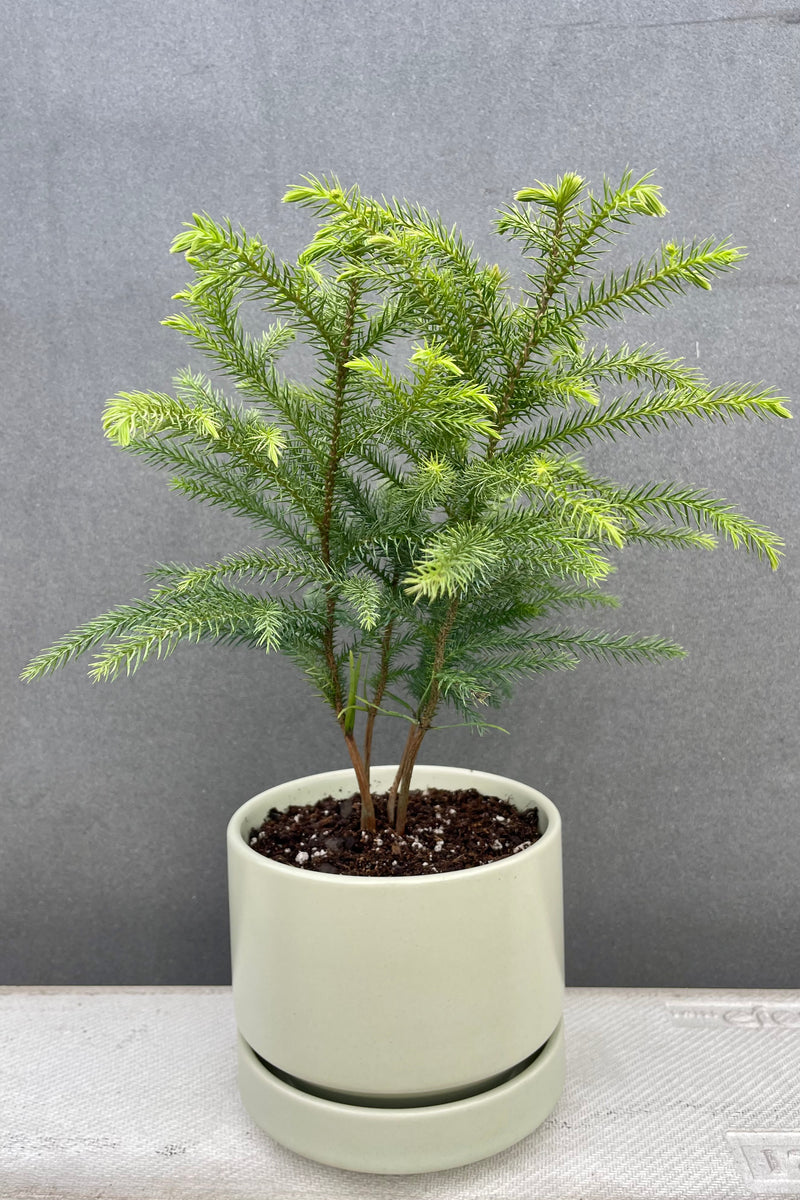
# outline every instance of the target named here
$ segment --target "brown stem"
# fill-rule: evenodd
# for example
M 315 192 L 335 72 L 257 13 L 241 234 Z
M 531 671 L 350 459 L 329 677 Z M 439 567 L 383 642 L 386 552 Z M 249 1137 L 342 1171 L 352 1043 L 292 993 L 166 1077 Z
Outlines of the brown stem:
M 380 667 L 378 680 L 376 688 L 366 721 L 363 756 L 366 772 L 369 774 L 374 726 L 378 708 L 384 693 L 387 680 L 389 664 L 389 651 L 394 622 L 390 621 L 387 626 L 382 639 Z
M 416 725 L 412 727 L 412 736 L 407 744 L 407 753 L 403 753 L 405 759 L 397 793 L 395 829 L 400 835 L 405 832 L 407 817 L 410 787 L 414 767 L 418 753 L 430 723 L 426 725 Z
M 335 608 L 335 595 L 329 594 L 326 600 L 326 624 L 323 634 L 323 648 L 334 691 L 334 709 L 337 714 L 342 710 L 342 690 L 338 664 L 336 660 L 334 648 Z
M 345 740 L 356 775 L 361 801 L 361 816 L 360 825 L 361 829 L 375 832 L 376 828 L 375 814 L 371 791 L 369 775 L 352 733 L 345 733 Z
M 532 321 L 530 330 L 519 359 L 515 364 L 507 382 L 503 396 L 498 407 L 495 423 L 500 433 L 507 420 L 510 403 L 518 380 L 536 345 L 540 321 L 547 309 L 555 291 L 556 277 L 553 272 L 556 254 L 563 230 L 564 218 L 563 214 L 559 214 L 554 226 L 549 265 L 545 275 L 543 287 Z M 488 446 L 487 457 L 492 458 L 499 439 L 494 439 Z
M 333 414 L 330 449 L 324 484 L 324 501 L 322 517 L 319 528 L 322 558 L 326 566 L 330 566 L 331 558 L 330 545 L 334 503 L 336 474 L 340 459 L 340 436 L 347 376 L 346 363 L 349 357 L 356 313 L 358 289 L 357 280 L 351 280 L 341 341 L 336 356 L 336 368 L 334 380 Z M 369 775 L 352 732 L 347 730 L 343 713 L 341 679 L 335 653 L 335 618 L 336 596 L 332 589 L 328 587 L 326 597 L 326 622 L 322 637 L 323 648 L 333 687 L 335 711 L 344 733 L 345 741 L 357 779 L 361 802 L 361 828 L 374 832 L 376 827 Z
M 396 830 L 400 835 L 404 832 L 407 818 L 408 798 L 414 765 L 423 740 L 431 725 L 438 705 L 440 693 L 438 675 L 443 665 L 447 641 L 459 607 L 459 597 L 455 596 L 451 601 L 444 621 L 436 638 L 431 674 L 430 692 L 417 722 L 410 730 L 396 776 L 391 788 L 387 807 Z
M 390 788 L 387 801 L 387 816 L 390 825 L 395 825 L 396 808 L 398 791 L 405 776 L 409 762 L 413 765 L 414 758 L 412 752 L 418 726 L 414 724 L 410 728 L 404 749 L 402 753 L 396 774 Z
M 337 355 L 334 385 L 334 401 L 330 448 L 325 480 L 323 513 L 320 525 L 321 555 L 326 566 L 330 566 L 330 542 L 337 468 L 340 460 L 339 443 L 347 373 L 346 364 L 349 354 L 354 325 L 357 299 L 357 282 L 351 279 L 342 338 Z M 335 655 L 335 593 L 329 588 L 326 597 L 326 622 L 322 637 L 323 649 L 333 688 L 334 711 L 338 714 L 342 709 L 342 693 L 339 669 Z

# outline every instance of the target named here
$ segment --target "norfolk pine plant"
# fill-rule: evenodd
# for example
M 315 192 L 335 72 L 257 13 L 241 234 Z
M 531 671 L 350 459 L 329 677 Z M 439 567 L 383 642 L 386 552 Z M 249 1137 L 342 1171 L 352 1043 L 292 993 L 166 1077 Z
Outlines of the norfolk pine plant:
M 32 680 L 93 649 L 92 680 L 111 680 L 187 641 L 223 641 L 288 655 L 335 714 L 360 787 L 362 830 L 376 830 L 369 767 L 376 716 L 386 714 L 408 721 L 408 735 L 388 800 L 388 818 L 400 834 L 405 830 L 411 774 L 423 741 L 444 706 L 479 733 L 498 727 L 486 721 L 486 708 L 502 706 L 519 679 L 539 672 L 574 668 L 582 657 L 620 662 L 657 662 L 684 654 L 666 638 L 574 629 L 561 623 L 564 610 L 618 605 L 602 588 L 618 551 L 635 542 L 670 548 L 713 548 L 721 537 L 778 567 L 781 540 L 707 491 L 672 481 L 622 485 L 588 471 L 578 454 L 586 445 L 688 422 L 790 416 L 782 398 L 758 384 L 710 384 L 699 371 L 653 347 L 592 348 L 583 338 L 634 311 L 648 312 L 738 266 L 744 254 L 727 239 L 669 243 L 623 271 L 597 275 L 596 262 L 635 218 L 665 215 L 658 185 L 627 173 L 595 195 L 575 173 L 523 190 L 496 216 L 495 231 L 521 248 L 527 281 L 518 299 L 500 267 L 481 262 L 459 232 L 415 204 L 369 199 L 332 179 L 307 177 L 283 199 L 312 209 L 320 228 L 294 264 L 280 261 L 261 239 L 199 214 L 172 243 L 195 273 L 192 283 L 176 295 L 184 310 L 164 320 L 204 353 L 246 402 L 235 401 L 190 368 L 177 374 L 174 393 L 123 391 L 106 403 L 104 429 L 111 442 L 170 472 L 173 490 L 245 516 L 255 527 L 255 544 L 208 565 L 160 564 L 150 570 L 151 594 L 89 621 L 33 659 L 21 678 Z M 315 373 L 306 383 L 285 377 L 276 365 L 282 351 L 299 335 L 314 354 Z M 239 315 L 243 304 L 271 312 L 275 321 L 257 338 L 246 332 Z

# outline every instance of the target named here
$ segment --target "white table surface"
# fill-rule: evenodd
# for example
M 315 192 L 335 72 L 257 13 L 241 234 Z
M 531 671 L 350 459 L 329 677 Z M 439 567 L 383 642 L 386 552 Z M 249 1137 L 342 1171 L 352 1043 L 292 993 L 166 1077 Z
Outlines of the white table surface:
M 466 1168 L 415 1176 L 368 1176 L 317 1165 L 277 1145 L 252 1124 L 239 1103 L 235 1075 L 235 1031 L 230 988 L 0 988 L 0 1200 L 287 1200 L 304 1197 L 482 1200 L 518 1197 L 533 1200 L 725 1200 L 762 1195 L 800 1195 L 800 992 L 568 989 L 566 1005 L 567 1087 L 560 1104 L 540 1130 L 505 1152 Z

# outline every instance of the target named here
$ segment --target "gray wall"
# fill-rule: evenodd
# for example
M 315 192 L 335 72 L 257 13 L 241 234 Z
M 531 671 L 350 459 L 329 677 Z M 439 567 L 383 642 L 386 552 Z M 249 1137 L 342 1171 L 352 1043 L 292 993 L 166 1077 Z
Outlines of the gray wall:
M 765 380 L 796 399 L 800 12 L 723 0 L 537 0 L 232 2 L 4 2 L 2 15 L 3 167 L 3 538 L 1 983 L 223 983 L 228 977 L 223 831 L 230 811 L 254 792 L 294 776 L 347 765 L 337 728 L 286 661 L 223 648 L 187 648 L 126 682 L 92 687 L 81 664 L 26 689 L 15 678 L 30 655 L 76 624 L 145 590 L 142 574 L 155 560 L 207 560 L 252 542 L 249 525 L 170 494 L 165 477 L 105 442 L 99 423 L 104 399 L 121 388 L 164 387 L 187 360 L 186 342 L 159 324 L 187 273 L 167 245 L 194 209 L 233 217 L 291 257 L 313 231 L 308 215 L 278 200 L 301 173 L 332 170 L 369 193 L 407 195 L 457 221 L 485 254 L 513 261 L 488 233 L 492 212 L 520 187 L 574 169 L 593 181 L 656 167 L 671 215 L 636 229 L 630 253 L 680 235 L 729 234 L 751 252 L 741 271 L 652 319 L 638 319 L 608 340 L 653 341 L 701 366 L 714 380 Z M 502 719 L 513 735 L 472 739 L 460 729 L 428 740 L 422 759 L 481 767 L 533 782 L 564 812 L 568 979 L 573 985 L 798 986 L 800 949 L 800 804 L 798 800 L 798 473 L 792 424 L 735 422 L 608 445 L 593 461 L 623 480 L 674 478 L 709 487 L 786 537 L 787 559 L 778 574 L 740 553 L 626 551 L 616 577 L 620 627 L 676 637 L 691 657 L 659 668 L 587 666 L 522 687 Z M 377 760 L 395 760 L 399 729 L 382 733 Z

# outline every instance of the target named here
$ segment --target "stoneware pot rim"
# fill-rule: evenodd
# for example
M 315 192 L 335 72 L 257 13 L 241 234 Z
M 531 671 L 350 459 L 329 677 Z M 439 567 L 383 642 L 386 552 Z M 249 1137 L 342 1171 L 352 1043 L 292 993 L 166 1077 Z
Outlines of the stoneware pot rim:
M 228 841 L 235 854 L 246 854 L 249 863 L 254 858 L 258 860 L 257 869 L 307 876 L 314 885 L 327 886 L 409 887 L 440 886 L 449 876 L 466 877 L 508 869 L 509 864 L 542 853 L 551 840 L 560 834 L 561 822 L 559 810 L 547 796 L 520 780 L 477 769 L 425 763 L 415 768 L 415 776 L 427 770 L 453 772 L 466 778 L 474 776 L 504 784 L 512 783 L 517 788 L 523 788 L 535 797 L 534 805 L 544 813 L 546 820 L 544 831 L 535 843 L 525 849 L 479 866 L 444 872 L 403 876 L 363 876 L 313 871 L 303 871 L 299 868 L 259 854 L 250 847 L 244 825 L 253 819 L 243 814 L 270 792 L 292 784 L 309 784 L 316 780 L 335 781 L 351 777 L 355 791 L 357 784 L 354 769 L 348 768 L 320 772 L 306 776 L 290 778 L 251 797 L 234 812 L 228 824 Z M 391 764 L 371 767 L 372 772 L 396 771 L 397 767 Z

